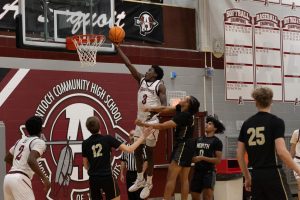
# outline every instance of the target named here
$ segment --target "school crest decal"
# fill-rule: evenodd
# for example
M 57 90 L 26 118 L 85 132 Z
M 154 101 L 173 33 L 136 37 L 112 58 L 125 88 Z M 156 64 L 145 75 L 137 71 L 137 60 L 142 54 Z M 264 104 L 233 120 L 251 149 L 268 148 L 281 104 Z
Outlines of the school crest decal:
M 153 31 L 155 27 L 159 25 L 158 21 L 155 20 L 153 16 L 149 12 L 145 11 L 138 16 L 140 17 L 134 17 L 134 21 L 135 21 L 134 25 L 139 27 L 140 31 L 140 34 L 143 36 L 145 36 Z
M 91 116 L 97 116 L 100 120 L 101 133 L 112 135 L 123 142 L 125 142 L 128 134 L 119 124 L 123 117 L 113 97 L 100 85 L 89 80 L 81 79 L 70 79 L 53 86 L 51 90 L 47 92 L 36 107 L 35 115 L 44 118 L 43 131 L 43 136 L 46 140 L 47 148 L 45 154 L 50 154 L 51 159 L 44 159 L 40 160 L 39 164 L 45 175 L 51 179 L 52 186 L 47 195 L 47 199 L 52 200 L 64 198 L 73 200 L 82 199 L 89 199 L 88 175 L 82 164 L 81 147 L 81 143 L 91 135 L 85 126 L 86 119 Z M 112 160 L 113 172 L 116 179 L 120 171 L 120 167 L 116 160 L 120 155 L 121 151 L 117 151 Z M 24 124 L 19 129 L 25 134 Z

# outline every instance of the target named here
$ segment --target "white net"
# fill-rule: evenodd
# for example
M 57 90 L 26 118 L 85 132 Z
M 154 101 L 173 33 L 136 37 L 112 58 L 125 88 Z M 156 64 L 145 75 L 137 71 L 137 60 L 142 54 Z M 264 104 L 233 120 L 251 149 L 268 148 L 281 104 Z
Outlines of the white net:
M 72 37 L 72 40 L 77 50 L 78 55 L 82 66 L 94 66 L 96 63 L 96 56 L 100 46 L 102 45 L 105 40 L 105 36 L 103 35 L 77 35 Z

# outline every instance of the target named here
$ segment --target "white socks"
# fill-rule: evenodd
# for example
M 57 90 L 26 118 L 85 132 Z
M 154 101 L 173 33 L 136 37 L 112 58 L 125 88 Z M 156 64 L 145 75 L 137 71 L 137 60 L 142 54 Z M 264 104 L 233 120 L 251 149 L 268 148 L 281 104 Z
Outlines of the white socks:
M 147 183 L 152 185 L 152 180 L 153 176 L 147 176 Z
M 144 179 L 144 175 L 143 177 L 144 173 L 142 171 L 141 173 L 137 173 L 137 179 L 139 180 L 143 180 Z

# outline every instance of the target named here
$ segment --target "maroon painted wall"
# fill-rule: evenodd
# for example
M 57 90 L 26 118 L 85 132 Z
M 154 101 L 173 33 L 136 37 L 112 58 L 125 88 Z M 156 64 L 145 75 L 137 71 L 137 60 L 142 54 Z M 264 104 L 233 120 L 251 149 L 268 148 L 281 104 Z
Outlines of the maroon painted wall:
M 112 96 L 122 113 L 122 118 L 119 125 L 127 131 L 133 128 L 133 121 L 136 116 L 136 98 L 137 84 L 129 74 L 89 73 L 66 72 L 31 70 L 9 98 L 5 104 L 0 108 L 0 113 L 1 119 L 6 123 L 7 139 L 7 150 L 20 135 L 19 127 L 24 124 L 24 120 L 30 115 L 34 114 L 43 97 L 50 91 L 52 91 L 54 86 L 68 80 L 76 78 L 88 80 L 92 81 L 101 86 Z M 165 27 L 164 32 L 165 42 L 161 45 L 152 45 L 154 48 L 143 48 L 142 46 L 151 46 L 148 44 L 125 41 L 123 49 L 125 53 L 134 64 L 144 64 L 146 65 L 157 64 L 164 66 L 175 66 L 197 68 L 204 68 L 204 52 L 190 51 L 196 49 L 195 13 L 193 9 L 185 9 L 169 7 L 164 7 L 165 16 L 164 21 Z M 15 32 L 0 32 L 0 57 L 12 57 L 24 58 L 78 61 L 78 56 L 76 52 L 64 52 L 48 51 L 35 49 L 16 49 Z M 82 103 L 89 105 L 103 117 L 105 122 L 109 121 L 109 115 L 100 107 L 93 100 L 81 97 L 74 97 L 64 101 L 56 109 L 49 117 L 49 123 L 45 124 L 45 135 L 48 140 L 66 140 L 66 127 L 69 122 L 64 108 L 71 104 Z M 172 138 L 170 133 L 162 133 L 159 137 L 158 147 L 155 151 L 156 157 L 155 164 L 167 164 L 170 156 Z M 65 199 L 70 196 L 73 189 L 81 189 L 87 187 L 87 183 L 79 182 L 72 182 L 69 187 L 61 188 L 57 185 L 53 184 L 51 196 L 56 190 L 57 196 L 53 199 Z M 151 196 L 162 196 L 166 178 L 166 168 L 154 170 L 154 178 L 155 186 Z M 59 157 L 61 151 L 65 145 L 52 145 L 52 154 L 49 148 L 45 155 L 53 178 L 57 168 L 55 162 Z M 114 55 L 97 55 L 97 62 L 114 63 L 122 63 L 121 57 Z M 13 68 L 4 78 L 0 83 L 0 90 L 4 87 L 17 70 Z M 214 68 L 223 69 L 223 58 L 219 59 L 213 58 Z M 80 91 L 72 90 L 56 98 L 51 107 L 62 98 Z M 180 16 L 183 23 L 179 26 L 174 26 L 174 18 Z M 122 135 L 122 131 L 114 129 L 110 123 L 108 130 Z M 39 189 L 37 190 L 37 199 L 43 199 L 44 193 Z M 38 189 L 41 182 L 35 177 L 33 187 Z M 78 140 L 83 140 L 82 129 L 78 129 Z M 126 199 L 125 194 L 124 185 L 120 184 L 122 192 L 122 199 Z M 75 162 L 76 166 L 81 166 L 80 160 L 77 156 Z M 207 55 L 207 65 L 210 66 L 210 59 Z M 188 49 L 190 50 L 175 50 L 170 48 Z M 51 137 L 51 128 L 56 131 Z M 73 198 L 81 192 L 74 192 Z M 1 35 L 13 36 L 11 38 L 3 37 Z M 118 84 L 115 80 L 121 80 L 122 84 Z M 53 120 L 56 115 L 58 121 Z M 17 66 L 6 66 L 9 67 L 19 67 Z M 133 44 L 139 46 L 129 46 Z M 82 195 L 87 195 L 83 191 Z M 96 94 L 88 94 L 92 96 Z M 43 167 L 46 167 L 44 162 Z

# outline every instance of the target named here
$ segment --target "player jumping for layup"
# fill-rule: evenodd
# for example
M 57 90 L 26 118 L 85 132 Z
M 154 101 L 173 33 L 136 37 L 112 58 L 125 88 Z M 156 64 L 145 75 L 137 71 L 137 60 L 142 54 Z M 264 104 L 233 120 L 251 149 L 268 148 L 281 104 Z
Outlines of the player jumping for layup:
M 137 71 L 128 58 L 123 52 L 120 47 L 116 44 L 116 49 L 134 78 L 139 82 L 140 87 L 138 91 L 138 114 L 137 118 L 150 123 L 157 123 L 159 122 L 158 118 L 151 113 L 146 113 L 142 111 L 145 106 L 149 107 L 166 106 L 166 88 L 161 80 L 164 74 L 162 69 L 158 66 L 154 65 L 147 71 L 145 75 L 142 74 Z M 140 195 L 141 198 L 144 199 L 148 197 L 153 186 L 152 182 L 154 161 L 153 156 L 153 150 L 156 145 L 158 135 L 159 131 L 157 131 L 149 136 L 146 140 L 146 154 L 148 163 L 148 167 L 146 171 L 147 177 L 146 185 L 145 183 L 143 173 L 143 150 L 144 146 L 142 145 L 137 148 L 135 152 L 136 161 L 137 169 L 137 179 L 133 185 L 129 189 L 130 193 L 136 191 L 140 188 L 144 187 Z M 134 138 L 137 139 L 142 133 L 142 127 L 136 126 Z

